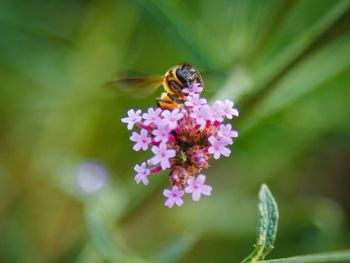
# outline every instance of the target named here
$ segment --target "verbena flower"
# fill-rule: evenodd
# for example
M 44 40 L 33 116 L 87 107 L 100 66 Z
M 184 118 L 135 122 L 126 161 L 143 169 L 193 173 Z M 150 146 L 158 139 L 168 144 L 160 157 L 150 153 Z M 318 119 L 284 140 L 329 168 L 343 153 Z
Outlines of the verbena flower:
M 203 174 L 200 174 L 196 177 L 198 178 L 193 179 L 189 178 L 187 181 L 188 186 L 186 186 L 185 191 L 187 193 L 193 194 L 192 195 L 192 200 L 195 201 L 199 201 L 201 196 L 201 194 L 208 196 L 210 196 L 211 195 L 212 187 L 207 185 L 204 185 L 206 178 Z
M 159 108 L 158 107 L 155 111 L 153 108 L 149 108 L 147 113 L 143 113 L 142 116 L 142 117 L 144 120 L 144 124 L 146 125 L 155 124 L 159 121 L 160 117 L 159 115 L 161 114 L 162 110 Z M 140 118 L 139 122 L 141 120 Z
M 219 137 L 225 139 L 230 144 L 234 143 L 233 142 L 232 138 L 234 138 L 238 137 L 238 132 L 234 130 L 232 130 L 232 125 L 230 124 L 225 124 L 227 125 L 222 124 L 219 126 L 218 135 Z
M 167 197 L 167 199 L 165 202 L 165 206 L 167 206 L 170 208 L 172 208 L 175 203 L 177 206 L 181 206 L 183 203 L 183 201 L 182 196 L 184 195 L 184 191 L 179 189 L 177 186 L 172 186 L 174 187 L 170 190 L 166 189 L 163 191 L 163 195 Z
M 152 133 L 154 137 L 155 138 L 153 138 L 155 142 L 167 142 L 169 139 L 169 135 L 171 131 L 171 129 L 166 121 L 162 120 L 164 121 L 159 121 L 157 127 L 153 129 Z
M 185 101 L 185 105 L 189 107 L 193 107 L 203 105 L 207 103 L 206 99 L 200 98 L 198 94 L 195 94 L 191 96 L 187 96 L 187 100 Z
M 212 112 L 210 106 L 208 105 L 204 105 L 200 106 L 197 106 L 193 107 L 190 113 L 190 117 L 193 118 L 198 125 L 204 125 L 206 122 L 210 120 L 212 116 Z
M 181 118 L 182 120 L 183 114 L 179 109 L 176 109 L 172 111 L 167 110 L 163 111 L 161 115 L 163 116 L 163 120 L 166 121 L 166 122 L 171 129 L 175 129 L 177 127 L 178 123 L 178 122 Z
M 173 149 L 168 149 L 166 144 L 167 143 L 163 142 L 158 146 L 154 146 L 152 147 L 152 151 L 154 154 L 153 158 L 151 160 L 150 158 L 150 163 L 154 165 L 160 163 L 162 169 L 164 170 L 168 168 L 170 168 L 170 163 L 169 159 L 175 157 L 176 155 L 176 151 Z
M 182 90 L 185 94 L 191 95 L 198 94 L 202 92 L 203 88 L 199 83 L 194 83 L 191 87 L 187 87 Z
M 148 132 L 144 129 L 142 129 L 140 133 L 140 134 L 133 132 L 131 137 L 130 138 L 131 141 L 136 142 L 133 148 L 135 151 L 139 151 L 141 149 L 145 151 L 148 149 L 148 144 L 150 144 L 152 140 L 150 139 L 152 138 L 148 137 Z
M 228 157 L 230 155 L 231 151 L 226 147 L 229 143 L 229 142 L 226 138 L 218 139 L 214 136 L 210 136 L 208 139 L 209 143 L 210 143 L 210 147 L 208 148 L 208 152 L 212 154 L 214 159 L 219 159 L 221 155 Z
M 128 117 L 122 118 L 121 121 L 125 123 L 128 123 L 127 128 L 128 130 L 132 130 L 134 126 L 134 124 L 138 122 L 142 119 L 140 115 L 141 114 L 141 110 L 137 110 L 136 112 L 132 109 L 128 111 Z
M 230 119 L 232 119 L 233 116 L 238 116 L 239 114 L 237 109 L 233 108 L 234 104 L 233 102 L 227 99 L 224 99 L 226 100 L 222 103 L 223 105 L 223 110 L 225 114 L 226 117 Z
M 232 151 L 228 148 L 233 142 L 238 135 L 237 131 L 233 130 L 231 124 L 222 124 L 225 118 L 232 118 L 238 115 L 238 111 L 234 107 L 234 103 L 228 100 L 217 101 L 211 106 L 207 103 L 206 99 L 200 97 L 200 93 L 203 89 L 198 83 L 192 86 L 182 90 L 187 96 L 183 108 L 172 110 L 157 108 L 149 108 L 146 113 L 141 114 L 141 110 L 128 110 L 128 116 L 122 119 L 122 122 L 127 123 L 127 128 L 131 131 L 135 125 L 141 130 L 138 132 L 133 132 L 129 139 L 135 143 L 133 147 L 135 151 L 151 149 L 153 155 L 145 162 L 140 165 L 136 164 L 134 168 L 136 172 L 135 181 L 138 183 L 149 184 L 149 176 L 164 170 L 169 170 L 168 178 L 171 185 L 171 189 L 165 189 L 162 194 L 166 197 L 165 206 L 171 208 L 175 205 L 180 206 L 183 204 L 183 197 L 186 192 L 191 195 L 193 201 L 199 201 L 202 195 L 206 196 L 210 196 L 212 191 L 212 187 L 204 184 L 206 177 L 203 173 L 203 169 L 209 168 L 208 160 L 212 158 L 217 160 L 222 156 L 228 157 Z
M 137 173 L 135 177 L 135 180 L 138 185 L 141 181 L 142 181 L 144 185 L 148 185 L 149 181 L 147 176 L 150 174 L 150 170 L 146 167 L 146 162 L 143 162 L 141 165 L 141 166 L 137 164 L 135 165 L 134 169 Z

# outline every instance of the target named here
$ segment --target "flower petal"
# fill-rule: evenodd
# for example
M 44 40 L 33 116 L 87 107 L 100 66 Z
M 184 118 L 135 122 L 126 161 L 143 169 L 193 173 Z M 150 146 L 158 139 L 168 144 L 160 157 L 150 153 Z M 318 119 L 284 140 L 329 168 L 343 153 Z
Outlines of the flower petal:
M 141 144 L 137 143 L 133 146 L 133 148 L 135 151 L 139 151 L 141 148 Z
M 214 154 L 213 158 L 217 160 L 218 159 L 219 159 L 221 154 L 218 152 L 214 152 Z
M 184 203 L 182 198 L 180 197 L 179 197 L 175 199 L 175 202 L 177 206 L 182 206 L 183 204 Z
M 188 186 L 183 190 L 187 193 L 192 193 L 193 191 L 193 190 L 192 186 Z
M 174 204 L 174 200 L 170 198 L 169 198 L 165 201 L 164 205 L 170 208 L 172 208 Z
M 221 150 L 221 154 L 227 157 L 230 155 L 231 151 L 231 150 L 225 147 L 222 147 Z
M 163 194 L 164 196 L 169 197 L 171 196 L 172 192 L 172 191 L 168 189 L 164 189 Z
M 205 184 L 204 183 L 206 179 L 205 175 L 201 174 L 199 174 L 196 179 L 197 182 L 201 184 Z
M 202 185 L 201 189 L 201 193 L 204 195 L 209 196 L 211 195 L 212 187 L 207 185 Z
M 199 190 L 195 190 L 194 192 L 193 190 L 192 196 L 192 200 L 195 201 L 199 201 L 201 196 L 201 192 Z

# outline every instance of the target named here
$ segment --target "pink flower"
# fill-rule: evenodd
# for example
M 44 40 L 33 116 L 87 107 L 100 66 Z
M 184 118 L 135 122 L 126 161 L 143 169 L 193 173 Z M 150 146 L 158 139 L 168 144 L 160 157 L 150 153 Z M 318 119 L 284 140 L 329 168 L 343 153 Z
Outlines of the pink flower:
M 166 143 L 162 142 L 159 146 L 153 146 L 151 150 L 155 154 L 151 160 L 151 163 L 154 165 L 160 163 L 162 169 L 164 170 L 171 167 L 170 166 L 169 158 L 175 157 L 176 153 L 176 151 L 172 149 L 167 149 L 167 147 Z
M 128 123 L 127 128 L 129 130 L 131 130 L 133 128 L 134 124 L 142 120 L 141 115 L 140 117 L 141 111 L 142 110 L 137 110 L 136 112 L 132 109 L 127 112 L 128 116 L 128 117 L 123 118 L 120 120 L 124 123 Z
M 137 173 L 135 177 L 135 180 L 138 185 L 141 181 L 142 181 L 144 185 L 148 185 L 149 181 L 147 176 L 150 174 L 150 170 L 146 167 L 146 163 L 144 161 L 141 165 L 141 166 L 136 164 L 134 168 L 134 169 Z
M 195 119 L 197 124 L 201 125 L 205 124 L 206 121 L 211 119 L 211 108 L 207 105 L 201 105 L 203 106 L 199 106 L 193 107 L 193 110 L 189 117 L 191 117 Z
M 183 113 L 181 113 L 179 109 L 176 109 L 170 112 L 169 110 L 167 110 L 163 111 L 161 115 L 165 118 L 163 119 L 166 120 L 168 124 L 171 129 L 175 129 L 177 127 L 178 123 L 177 124 L 178 120 L 179 120 L 183 118 Z
M 206 176 L 202 174 L 203 169 L 209 168 L 209 163 L 211 158 L 218 159 L 222 156 L 229 156 L 231 152 L 229 146 L 238 135 L 237 131 L 233 130 L 231 124 L 222 124 L 225 118 L 231 118 L 238 115 L 238 111 L 233 107 L 234 105 L 230 100 L 220 101 L 216 101 L 213 105 L 209 105 L 205 99 L 200 97 L 200 93 L 203 89 L 198 82 L 190 87 L 186 87 L 183 91 L 187 95 L 183 107 L 172 110 L 164 108 L 156 108 L 152 107 L 142 114 L 140 110 L 128 110 L 128 117 L 122 119 L 123 122 L 128 124 L 128 129 L 132 129 L 136 124 L 141 132 L 132 132 L 130 140 L 134 142 L 133 148 L 135 151 L 151 149 L 153 156 L 141 164 L 135 165 L 134 170 L 136 171 L 135 180 L 137 184 L 143 183 L 148 186 L 149 182 L 148 176 L 165 170 L 169 170 L 168 179 L 171 185 L 171 189 L 166 189 L 162 192 L 166 198 L 164 205 L 168 207 L 179 206 L 183 205 L 183 197 L 185 192 L 191 194 L 193 201 L 199 201 L 203 195 L 210 196 L 212 191 L 212 187 L 205 184 Z
M 187 96 L 186 100 L 185 105 L 191 107 L 199 106 L 203 105 L 207 103 L 207 100 L 202 98 L 200 98 L 198 94 L 194 94 L 194 95 Z
M 234 105 L 233 102 L 227 99 L 226 98 L 224 102 L 222 102 L 223 106 L 223 111 L 225 112 L 225 116 L 230 119 L 232 119 L 233 116 L 238 116 L 239 114 L 237 109 L 233 108 Z
M 151 143 L 151 138 L 148 137 L 148 133 L 146 130 L 142 129 L 140 133 L 140 134 L 133 132 L 131 137 L 130 138 L 131 142 L 132 141 L 137 143 L 133 146 L 133 148 L 135 151 L 139 151 L 142 147 L 142 150 L 146 151 L 148 148 L 148 144 Z
M 188 186 L 185 188 L 185 192 L 188 193 L 192 193 L 192 200 L 195 201 L 199 201 L 201 196 L 201 194 L 208 196 L 210 196 L 211 195 L 212 187 L 207 185 L 204 185 L 204 183 L 206 179 L 205 175 L 201 174 L 200 174 L 194 179 L 188 179 L 187 182 Z
M 224 139 L 230 144 L 234 143 L 233 142 L 232 138 L 234 138 L 238 137 L 238 132 L 234 130 L 232 130 L 232 128 L 231 124 L 228 124 L 226 125 L 223 124 L 219 126 L 218 135 L 220 137 L 223 139 Z
M 163 193 L 164 196 L 168 198 L 167 199 L 164 204 L 168 207 L 171 208 L 172 208 L 175 203 L 177 206 L 181 206 L 183 205 L 183 201 L 182 198 L 184 194 L 184 191 L 179 189 L 177 186 L 173 186 L 171 190 L 167 189 L 164 190 Z
M 224 120 L 225 114 L 224 108 L 223 104 L 219 101 L 216 101 L 211 108 L 212 110 L 212 116 L 211 116 L 213 121 L 217 121 L 222 122 Z
M 144 122 L 145 125 L 149 125 L 153 123 L 155 124 L 160 120 L 160 116 L 161 110 L 162 109 L 158 108 L 155 110 L 153 108 L 149 108 L 147 113 L 143 113 L 143 115 L 142 116 L 145 121 Z
M 191 96 L 197 93 L 198 94 L 202 92 L 203 88 L 199 83 L 194 83 L 191 87 L 187 88 L 189 87 L 183 89 L 182 91 L 187 94 Z
M 167 122 L 165 121 L 160 121 L 157 125 L 157 129 L 154 129 L 152 132 L 152 133 L 154 136 L 154 140 L 157 142 L 167 142 L 169 139 L 169 135 L 171 131 L 171 130 Z
M 210 136 L 208 139 L 211 145 L 208 150 L 208 152 L 214 155 L 214 159 L 219 159 L 221 155 L 228 157 L 230 155 L 231 151 L 231 150 L 226 147 L 224 147 L 228 145 L 228 141 L 224 139 L 218 139 L 214 136 Z

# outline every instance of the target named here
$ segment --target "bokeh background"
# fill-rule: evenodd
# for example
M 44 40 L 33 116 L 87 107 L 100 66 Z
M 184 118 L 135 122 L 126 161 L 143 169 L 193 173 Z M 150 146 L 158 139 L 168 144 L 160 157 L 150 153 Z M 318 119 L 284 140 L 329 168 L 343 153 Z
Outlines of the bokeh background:
M 270 256 L 274 258 L 347 248 L 350 242 L 350 0 L 252 0 L 246 1 L 174 0 L 94 1 L 72 0 L 51 1 L 43 0 L 2 0 L 0 6 L 0 262 L 8 263 L 75 262 L 240 262 L 253 248 L 258 217 L 257 194 L 260 184 L 267 182 L 280 207 L 280 224 L 275 249 Z M 233 125 L 241 134 L 234 144 L 231 157 L 212 162 L 207 174 L 209 183 L 214 187 L 213 195 L 196 204 L 186 198 L 184 207 L 169 209 L 163 206 L 162 188 L 167 187 L 166 173 L 154 175 L 149 186 L 135 185 L 133 166 L 148 157 L 148 153 L 132 152 L 129 132 L 120 120 L 129 108 L 146 108 L 154 104 L 161 90 L 143 99 L 103 88 L 103 83 L 111 79 L 119 72 L 133 71 L 160 75 L 172 66 L 187 61 L 203 72 L 206 85 L 205 96 L 211 99 L 233 99 L 240 111 L 240 117 L 233 120 Z

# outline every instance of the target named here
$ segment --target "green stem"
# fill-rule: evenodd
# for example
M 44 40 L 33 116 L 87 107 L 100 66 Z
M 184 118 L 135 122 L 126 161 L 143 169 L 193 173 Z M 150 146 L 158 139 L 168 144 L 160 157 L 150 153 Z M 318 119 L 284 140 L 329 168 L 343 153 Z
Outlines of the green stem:
M 345 250 L 347 251 L 332 252 L 316 254 L 292 257 L 288 258 L 278 259 L 259 261 L 259 263 L 304 263 L 335 262 L 349 262 L 350 260 L 350 250 Z

